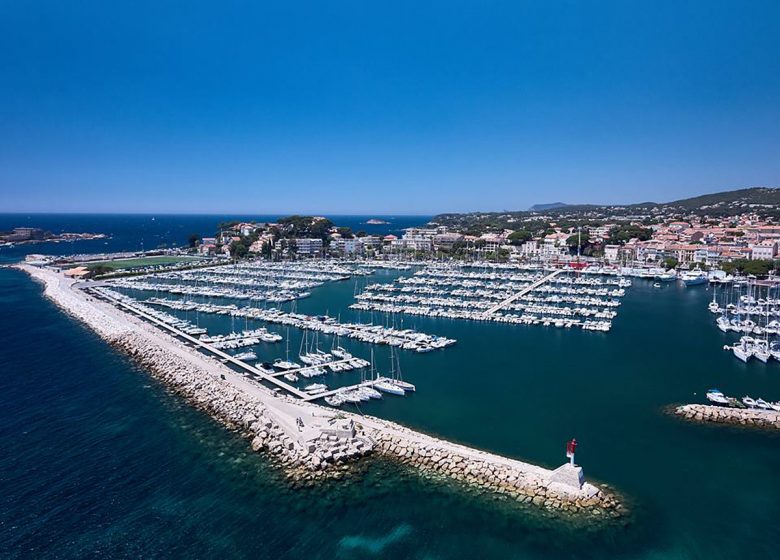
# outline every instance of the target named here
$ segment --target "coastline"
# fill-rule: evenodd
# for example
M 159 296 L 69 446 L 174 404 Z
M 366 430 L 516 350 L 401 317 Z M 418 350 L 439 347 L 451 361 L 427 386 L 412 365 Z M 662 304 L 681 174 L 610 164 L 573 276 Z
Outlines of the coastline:
M 581 469 L 567 465 L 551 470 L 439 439 L 378 418 L 339 411 L 277 395 L 154 327 L 82 292 L 72 289 L 74 282 L 50 270 L 20 264 L 15 266 L 43 284 L 45 295 L 63 310 L 87 325 L 110 344 L 135 360 L 154 376 L 197 408 L 204 410 L 227 427 L 238 431 L 249 440 L 253 451 L 267 451 L 294 477 L 308 480 L 329 475 L 365 455 L 374 453 L 422 470 L 438 473 L 463 483 L 552 510 L 618 517 L 625 511 L 616 496 L 583 480 Z

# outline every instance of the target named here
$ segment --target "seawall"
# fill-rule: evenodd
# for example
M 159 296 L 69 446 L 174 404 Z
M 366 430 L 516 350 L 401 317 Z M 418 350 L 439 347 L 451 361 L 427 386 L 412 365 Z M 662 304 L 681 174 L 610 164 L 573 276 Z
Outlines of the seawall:
M 765 429 L 780 429 L 780 412 L 763 410 L 731 408 L 710 405 L 694 404 L 687 404 L 675 408 L 673 413 L 693 422 L 705 422 L 721 424 L 726 424 Z

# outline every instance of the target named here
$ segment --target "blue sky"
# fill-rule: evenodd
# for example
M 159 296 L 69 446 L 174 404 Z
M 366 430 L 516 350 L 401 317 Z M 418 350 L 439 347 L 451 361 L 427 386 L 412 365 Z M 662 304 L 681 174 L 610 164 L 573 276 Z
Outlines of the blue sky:
M 744 186 L 780 186 L 780 4 L 776 1 L 580 1 L 282 2 L 37 1 L 0 2 L 0 211 L 68 211 L 429 214 L 448 211 L 524 209 L 535 203 L 558 201 L 577 203 L 661 201 Z

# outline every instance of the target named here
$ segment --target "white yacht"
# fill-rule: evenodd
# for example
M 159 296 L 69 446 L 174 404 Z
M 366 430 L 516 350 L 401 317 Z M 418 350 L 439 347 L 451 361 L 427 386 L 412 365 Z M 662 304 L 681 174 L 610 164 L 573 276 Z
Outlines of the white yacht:
M 327 390 L 327 385 L 319 383 L 314 383 L 304 387 L 304 391 L 314 394 L 324 392 Z
M 343 360 L 350 360 L 353 356 L 341 346 L 338 346 L 330 351 L 332 355 Z
M 729 401 L 721 391 L 717 389 L 709 389 L 706 394 L 706 398 L 710 401 L 714 403 L 724 405 L 728 405 Z
M 280 357 L 273 361 L 273 366 L 282 369 L 297 369 L 301 367 L 300 365 L 290 361 L 286 360 L 282 360 Z
M 677 273 L 675 269 L 671 269 L 655 275 L 655 279 L 664 282 L 671 282 L 677 280 Z
M 686 286 L 692 286 L 696 285 L 707 284 L 709 280 L 707 274 L 697 267 L 696 269 L 683 272 L 683 274 L 679 277 Z
M 756 406 L 761 409 L 766 410 L 771 410 L 772 408 L 769 403 L 767 403 L 764 399 L 760 398 L 759 398 L 755 400 L 755 402 Z

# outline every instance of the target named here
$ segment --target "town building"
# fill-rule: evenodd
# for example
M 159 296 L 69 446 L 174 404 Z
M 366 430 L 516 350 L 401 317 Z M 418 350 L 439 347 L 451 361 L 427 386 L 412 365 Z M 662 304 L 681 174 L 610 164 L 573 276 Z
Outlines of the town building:
M 321 256 L 323 248 L 323 240 L 320 238 L 298 238 L 294 240 L 296 249 L 296 254 L 300 256 L 307 256 L 311 257 L 316 256 Z

